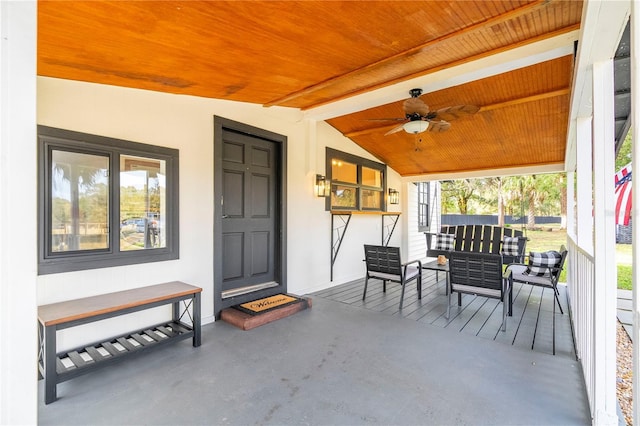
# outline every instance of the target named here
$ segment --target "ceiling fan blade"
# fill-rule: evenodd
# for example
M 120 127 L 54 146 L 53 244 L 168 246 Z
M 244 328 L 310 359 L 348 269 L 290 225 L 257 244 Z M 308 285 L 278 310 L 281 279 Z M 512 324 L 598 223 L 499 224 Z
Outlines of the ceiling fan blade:
M 426 116 L 429 112 L 429 107 L 419 98 L 415 98 L 411 97 L 413 98 L 406 99 L 403 104 L 403 108 L 406 115 L 412 115 L 417 113 L 421 116 Z
M 479 111 L 479 107 L 472 105 L 458 105 L 440 109 L 436 111 L 436 119 L 451 121 L 464 116 L 472 115 Z
M 369 119 L 365 119 L 368 121 L 405 121 L 408 119 L 404 118 L 373 118 Z
M 403 127 L 405 123 L 403 123 L 393 128 L 384 134 L 384 136 L 386 136 L 400 131 L 403 130 Z
M 445 121 L 441 120 L 442 121 L 431 121 L 427 131 L 437 133 L 447 131 L 451 126 L 451 124 Z

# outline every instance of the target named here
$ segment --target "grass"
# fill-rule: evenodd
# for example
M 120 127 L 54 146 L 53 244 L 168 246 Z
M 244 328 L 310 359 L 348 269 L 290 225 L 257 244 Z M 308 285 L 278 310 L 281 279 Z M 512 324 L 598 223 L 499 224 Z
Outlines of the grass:
M 618 274 L 618 289 L 632 290 L 632 244 L 616 244 L 616 259 Z
M 529 240 L 527 243 L 527 252 L 536 251 L 558 250 L 561 245 L 566 245 L 566 230 L 560 229 L 558 224 L 551 225 L 542 225 L 540 230 L 527 230 L 527 236 Z M 618 289 L 632 290 L 632 246 L 629 244 L 616 244 L 616 259 L 618 275 Z M 566 268 L 562 273 L 560 277 L 560 282 L 566 282 Z M 517 226 L 513 228 L 520 229 Z

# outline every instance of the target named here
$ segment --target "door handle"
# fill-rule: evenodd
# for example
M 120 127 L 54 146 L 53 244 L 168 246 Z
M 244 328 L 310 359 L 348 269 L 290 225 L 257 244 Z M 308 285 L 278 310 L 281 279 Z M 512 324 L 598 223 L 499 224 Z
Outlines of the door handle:
M 229 216 L 225 214 L 226 215 L 222 215 L 223 220 L 224 218 L 228 218 Z

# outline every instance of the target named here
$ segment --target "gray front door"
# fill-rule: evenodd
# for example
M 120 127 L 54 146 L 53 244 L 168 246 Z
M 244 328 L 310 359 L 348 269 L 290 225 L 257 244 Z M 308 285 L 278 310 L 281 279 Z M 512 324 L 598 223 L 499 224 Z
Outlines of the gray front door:
M 216 230 L 218 264 L 221 269 L 217 275 L 216 292 L 220 293 L 215 300 L 221 300 L 223 307 L 283 291 L 281 280 L 281 208 L 282 203 L 281 188 L 281 155 L 282 143 L 233 129 L 221 127 L 221 139 L 216 144 L 216 163 L 220 165 L 215 178 L 220 179 L 221 185 L 216 185 L 217 213 L 219 226 Z

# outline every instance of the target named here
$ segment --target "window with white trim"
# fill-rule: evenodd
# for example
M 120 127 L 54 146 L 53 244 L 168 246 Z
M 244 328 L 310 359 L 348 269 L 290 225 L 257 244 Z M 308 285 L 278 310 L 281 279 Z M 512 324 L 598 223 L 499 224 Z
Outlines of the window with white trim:
M 429 232 L 429 224 L 430 216 L 429 212 L 430 194 L 430 186 L 429 182 L 417 182 L 416 185 L 417 185 L 418 203 L 418 232 Z

